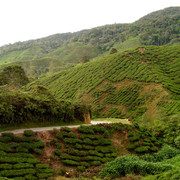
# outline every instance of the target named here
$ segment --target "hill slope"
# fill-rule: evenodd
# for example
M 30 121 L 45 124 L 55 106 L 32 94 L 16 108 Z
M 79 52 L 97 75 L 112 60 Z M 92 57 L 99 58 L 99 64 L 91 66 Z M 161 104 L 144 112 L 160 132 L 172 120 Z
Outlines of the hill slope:
M 61 99 L 61 98 L 81 101 L 92 104 L 95 116 L 122 117 L 124 116 L 129 117 L 137 117 L 146 114 L 150 119 L 154 119 L 159 111 L 161 112 L 159 116 L 161 116 L 162 112 L 167 115 L 176 114 L 180 109 L 180 63 L 180 45 L 173 46 L 160 46 L 162 47 L 154 46 L 140 47 L 135 49 L 126 51 L 122 53 L 117 53 L 86 63 L 41 79 L 38 81 L 32 83 L 31 85 L 39 83 L 47 87 L 55 94 L 57 98 Z
M 34 67 L 34 61 L 31 63 L 32 60 L 38 60 L 45 57 L 50 57 L 54 59 L 54 66 L 60 68 L 54 68 L 53 72 L 57 72 L 58 70 L 62 69 L 65 63 L 79 63 L 83 56 L 87 56 L 92 59 L 105 53 L 106 54 L 112 47 L 116 47 L 120 51 L 141 45 L 157 45 L 172 44 L 179 43 L 179 39 L 178 35 L 180 26 L 179 21 L 180 7 L 171 7 L 163 10 L 157 11 L 150 14 L 131 24 L 120 24 L 108 25 L 87 30 L 85 30 L 74 33 L 56 34 L 45 38 L 29 41 L 24 42 L 20 42 L 10 45 L 4 46 L 0 48 L 0 65 L 8 63 L 15 63 L 21 61 L 21 65 L 25 68 L 25 71 L 31 70 L 34 73 L 29 73 L 34 76 L 38 76 L 45 73 L 52 73 L 51 65 L 46 63 L 45 72 L 40 68 L 44 61 L 39 61 Z M 37 72 L 33 69 L 40 69 L 39 72 Z

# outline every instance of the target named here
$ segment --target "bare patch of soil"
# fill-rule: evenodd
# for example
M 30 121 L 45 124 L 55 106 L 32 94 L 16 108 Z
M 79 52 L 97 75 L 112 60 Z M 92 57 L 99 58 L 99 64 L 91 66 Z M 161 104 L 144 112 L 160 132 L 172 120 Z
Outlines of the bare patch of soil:
M 129 144 L 128 136 L 127 132 L 123 131 L 122 133 L 118 132 L 113 133 L 111 140 L 112 140 L 113 144 L 114 145 L 118 156 L 126 155 L 130 154 L 129 153 L 125 147 L 127 147 Z
M 141 47 L 142 48 L 138 48 L 138 51 L 142 53 L 144 53 L 146 49 Z

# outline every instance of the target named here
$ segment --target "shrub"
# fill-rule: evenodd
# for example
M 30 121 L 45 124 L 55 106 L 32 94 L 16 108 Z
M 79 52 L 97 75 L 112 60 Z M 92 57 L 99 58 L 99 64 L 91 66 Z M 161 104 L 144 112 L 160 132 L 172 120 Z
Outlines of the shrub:
M 58 149 L 57 149 L 54 151 L 55 155 L 60 156 L 61 156 L 62 152 L 62 150 Z
M 61 149 L 62 145 L 63 144 L 57 143 L 55 143 L 55 145 L 57 149 Z
M 3 170 L 12 169 L 12 165 L 10 164 L 0 164 L 0 170 Z
M 71 156 L 70 155 L 65 153 L 61 153 L 60 158 L 63 159 L 71 159 Z
M 87 168 L 90 167 L 90 164 L 86 162 L 80 162 L 80 166 L 83 166 Z
M 99 161 L 93 161 L 92 160 L 91 165 L 96 166 L 102 165 L 101 164 L 101 162 Z
M 37 180 L 37 177 L 36 177 L 32 175 L 26 175 L 23 177 L 27 180 Z
M 2 137 L 8 137 L 13 138 L 14 136 L 14 134 L 12 133 L 2 133 Z
M 139 140 L 140 139 L 140 135 L 139 134 L 135 134 L 131 137 L 129 137 L 129 141 L 133 142 Z
M 16 152 L 20 153 L 18 152 L 26 153 L 30 151 L 26 148 L 22 147 L 17 147 L 16 150 Z
M 144 153 L 148 152 L 150 147 L 148 146 L 143 146 L 136 148 L 134 151 L 138 153 Z
M 46 169 L 51 167 L 47 164 L 36 164 L 36 167 L 39 169 Z
M 79 154 L 79 150 L 73 149 L 67 149 L 66 153 L 72 155 L 78 156 Z
M 69 132 L 68 133 L 72 131 L 71 128 L 66 127 L 62 127 L 61 130 L 61 131 L 65 132 Z
M 164 145 L 159 152 L 158 152 L 153 155 L 156 161 L 161 161 L 167 159 L 169 159 L 177 155 L 178 154 L 180 154 L 180 150 L 176 150 L 178 149 L 172 147 L 168 145 Z
M 27 174 L 35 174 L 36 173 L 35 169 L 18 169 L 14 170 L 5 170 L 1 171 L 1 176 L 10 177 L 23 176 Z
M 180 136 L 177 136 L 174 141 L 174 142 L 176 146 L 176 147 L 180 149 Z
M 84 166 L 78 166 L 77 169 L 78 171 L 82 172 L 87 168 Z
M 35 135 L 33 134 L 35 133 L 31 130 L 25 130 L 24 133 L 25 136 L 28 137 Z
M 37 173 L 38 178 L 41 179 L 45 179 L 52 176 L 54 174 L 52 173 Z
M 67 165 L 74 166 L 79 166 L 80 163 L 76 162 L 72 160 L 63 160 L 62 162 Z
M 94 131 L 92 126 L 81 126 L 77 129 L 78 131 L 78 132 L 86 134 L 94 134 Z
M 57 139 L 62 140 L 63 139 L 63 135 L 59 133 L 56 134 Z
M 87 156 L 88 154 L 88 152 L 86 151 L 79 151 L 79 156 Z
M 42 155 L 43 153 L 43 151 L 41 149 L 37 148 L 33 148 L 33 152 L 37 154 Z
M 95 148 L 93 146 L 85 145 L 81 146 L 84 148 L 82 149 L 89 150 L 93 150 Z
M 20 169 L 31 168 L 35 167 L 31 164 L 27 163 L 18 163 L 13 165 L 13 169 Z
M 93 144 L 92 140 L 91 140 L 88 138 L 87 138 L 83 140 L 83 143 L 88 145 L 92 145 Z
M 0 137 L 0 142 L 2 142 L 7 143 L 11 141 L 13 139 L 10 137 L 5 137 L 7 136 L 3 137 Z
M 100 173 L 100 176 L 103 177 L 108 176 L 112 178 L 124 176 L 127 174 L 134 173 L 143 175 L 150 174 L 155 174 L 173 169 L 173 166 L 161 163 L 156 163 L 148 162 L 141 160 L 136 156 L 123 156 L 117 158 L 113 161 L 106 164 L 105 168 L 102 169 Z
M 76 143 L 75 148 L 80 150 L 81 149 L 83 148 L 82 145 L 78 144 L 77 145 Z

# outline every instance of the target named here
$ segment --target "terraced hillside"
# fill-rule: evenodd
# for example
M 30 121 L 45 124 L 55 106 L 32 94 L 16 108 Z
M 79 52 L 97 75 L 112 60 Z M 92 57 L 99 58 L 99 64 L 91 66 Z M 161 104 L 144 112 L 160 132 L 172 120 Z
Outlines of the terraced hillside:
M 135 49 L 126 51 L 122 53 L 117 53 L 86 63 L 41 79 L 32 83 L 31 85 L 39 83 L 47 87 L 60 99 L 66 99 L 82 101 L 86 103 L 92 104 L 94 111 L 94 116 L 123 117 L 128 117 L 141 116 L 145 113 L 151 119 L 155 118 L 159 111 L 163 111 L 167 115 L 176 114 L 180 109 L 180 100 L 179 102 L 180 94 L 180 57 L 179 44 L 174 46 L 164 46 L 160 47 L 156 46 L 139 47 Z
M 30 76 L 39 76 L 42 74 L 52 73 L 64 69 L 66 63 L 66 68 L 70 66 L 69 64 L 78 64 L 85 55 L 91 60 L 96 57 L 108 54 L 111 48 L 114 47 L 119 51 L 125 50 L 131 48 L 142 45 L 161 45 L 170 44 L 170 45 L 179 43 L 179 21 L 180 7 L 171 7 L 158 11 L 154 12 L 148 15 L 143 17 L 139 20 L 133 23 L 129 24 L 119 24 L 107 25 L 87 30 L 83 30 L 78 32 L 72 33 L 57 34 L 47 37 L 35 40 L 20 42 L 11 45 L 7 45 L 0 47 L 0 70 L 3 65 L 8 65 L 12 63 L 17 63 L 23 66 L 26 73 Z M 47 57 L 51 57 L 47 61 Z

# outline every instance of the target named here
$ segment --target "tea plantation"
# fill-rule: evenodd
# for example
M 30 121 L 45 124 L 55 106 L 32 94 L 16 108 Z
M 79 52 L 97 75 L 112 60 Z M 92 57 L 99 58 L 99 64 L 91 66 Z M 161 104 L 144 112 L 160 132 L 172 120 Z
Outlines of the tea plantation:
M 121 150 L 117 148 L 113 142 L 112 138 L 113 133 L 119 133 L 119 136 L 122 136 L 122 138 L 128 133 L 128 139 L 125 143 L 123 139 L 122 142 L 125 150 L 130 153 L 134 153 L 140 155 L 144 153 L 150 153 L 157 152 L 161 146 L 161 142 L 154 137 L 147 129 L 141 128 L 137 126 L 118 123 L 116 124 L 111 124 L 91 126 L 81 126 L 76 130 L 72 130 L 69 128 L 63 128 L 59 130 L 55 129 L 54 132 L 54 137 L 50 143 L 52 145 L 55 147 L 54 156 L 53 158 L 55 163 L 55 161 L 60 161 L 66 166 L 75 167 L 77 171 L 82 172 L 86 169 L 101 165 L 107 162 L 114 160 L 118 154 L 121 154 Z M 119 138 L 120 143 L 122 141 Z
M 152 114 L 151 109 L 152 106 L 154 110 L 153 114 L 158 113 L 169 116 L 180 112 L 179 93 L 180 88 L 179 84 L 180 74 L 179 76 L 180 68 L 179 60 L 180 56 L 179 53 L 180 45 L 175 45 L 173 46 L 148 46 L 140 47 L 120 53 L 116 53 L 108 56 L 102 57 L 87 63 L 78 65 L 72 68 L 41 79 L 37 81 L 35 81 L 28 85 L 29 88 L 35 84 L 39 83 L 47 87 L 60 99 L 67 99 L 85 102 L 93 105 L 93 117 L 141 117 L 144 113 Z M 149 116 L 151 119 L 155 118 Z
M 25 131 L 23 137 L 15 136 L 11 133 L 3 133 L 0 137 L 0 178 L 2 179 L 6 177 L 8 178 L 12 178 L 14 180 L 33 180 L 46 179 L 49 177 L 53 176 L 54 172 L 54 170 L 52 170 L 48 164 L 41 164 L 40 161 L 33 155 L 40 155 L 43 153 L 43 149 L 45 145 L 43 142 L 35 138 L 34 133 L 31 131 Z

